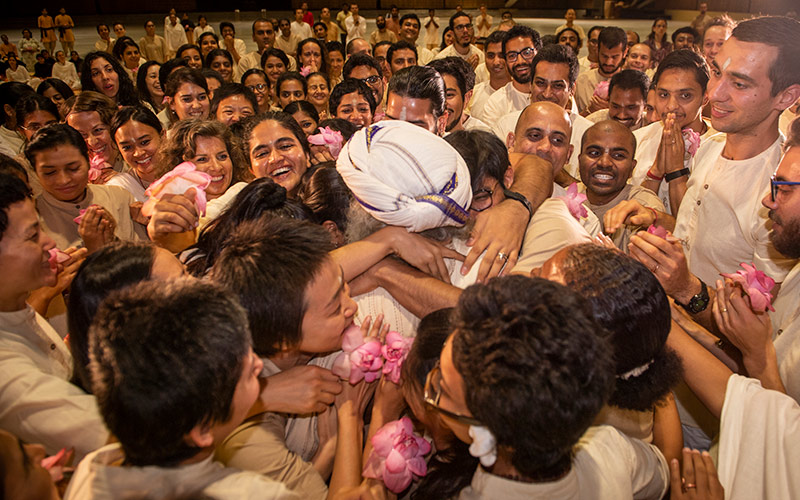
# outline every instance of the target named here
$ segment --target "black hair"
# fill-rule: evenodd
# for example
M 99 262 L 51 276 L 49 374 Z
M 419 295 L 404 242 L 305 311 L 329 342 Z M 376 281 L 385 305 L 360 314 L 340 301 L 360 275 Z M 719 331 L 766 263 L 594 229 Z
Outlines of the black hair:
M 710 71 L 707 63 L 704 57 L 689 49 L 682 49 L 668 53 L 659 64 L 657 69 L 652 79 L 653 85 L 657 85 L 658 81 L 665 71 L 672 69 L 679 69 L 694 72 L 696 80 L 705 94 L 710 76 Z
M 458 89 L 463 100 L 466 93 L 473 90 L 475 82 L 475 73 L 470 64 L 466 62 L 463 58 L 455 56 L 451 56 L 440 59 L 434 59 L 426 65 L 431 67 L 437 71 L 441 76 L 448 75 L 454 78 L 459 88 Z
M 127 106 L 120 109 L 115 115 L 110 126 L 111 139 L 116 141 L 115 136 L 119 128 L 131 120 L 148 126 L 154 129 L 158 134 L 162 134 L 163 128 L 159 119 L 150 109 L 142 106 Z
M 473 285 L 463 291 L 456 309 L 456 333 L 452 339 L 452 357 L 455 368 L 463 378 L 466 404 L 473 416 L 489 429 L 497 440 L 497 446 L 510 449 L 512 465 L 525 477 L 537 481 L 553 481 L 571 468 L 572 450 L 606 402 L 613 384 L 613 356 L 602 327 L 596 323 L 588 303 L 577 293 L 560 284 L 542 279 L 513 275 L 493 279 L 485 285 Z
M 83 91 L 94 91 L 101 92 L 96 87 L 92 79 L 91 65 L 97 59 L 104 59 L 109 63 L 117 74 L 119 88 L 115 100 L 117 105 L 135 105 L 139 103 L 134 84 L 118 60 L 107 53 L 102 51 L 94 51 L 87 54 L 83 62 L 81 73 L 81 83 Z
M 232 400 L 239 381 L 243 376 L 243 366 L 251 344 L 245 312 L 226 289 L 205 280 L 182 279 L 164 283 L 145 281 L 110 294 L 99 307 L 90 330 L 90 364 L 93 390 L 106 426 L 119 441 L 124 452 L 126 463 L 135 466 L 175 466 L 203 450 L 188 442 L 186 436 L 195 426 L 225 422 L 232 418 Z
M 5 124 L 8 124 L 9 117 L 5 110 L 5 105 L 9 105 L 12 109 L 21 98 L 28 94 L 33 93 L 33 89 L 25 83 L 19 82 L 7 82 L 0 85 L 0 116 Z
M 213 62 L 216 57 L 223 57 L 227 59 L 231 65 L 231 72 L 235 69 L 234 61 L 232 56 L 229 51 L 224 49 L 218 48 L 210 50 L 205 58 L 204 63 L 204 67 L 210 68 Z
M 596 25 L 594 26 L 593 26 L 586 32 L 587 36 L 587 40 L 591 37 L 591 33 L 594 31 L 602 31 L 605 27 L 606 26 Z M 598 35 L 599 37 L 599 32 Z
M 343 97 L 348 94 L 355 92 L 364 97 L 370 107 L 371 113 L 373 116 L 378 104 L 370 87 L 362 81 L 351 78 L 346 78 L 335 86 L 331 92 L 329 99 L 329 106 L 330 114 L 335 117 L 337 109 Z
M 59 123 L 49 125 L 38 130 L 26 145 L 24 151 L 26 158 L 35 171 L 36 167 L 35 157 L 37 153 L 48 150 L 60 145 L 68 145 L 76 147 L 88 163 L 88 148 L 83 138 L 79 132 L 67 124 Z
M 329 221 L 334 222 L 339 230 L 344 233 L 347 227 L 347 214 L 353 197 L 351 192 L 336 169 L 335 162 L 325 162 L 316 166 L 306 174 L 306 180 L 298 194 L 299 199 L 312 211 L 318 223 Z
M 534 47 L 537 52 L 542 49 L 542 43 L 540 35 L 537 31 L 527 26 L 518 24 L 507 31 L 502 43 L 502 51 L 505 55 L 506 49 L 506 45 L 509 40 L 520 37 L 529 38 L 533 41 Z
M 220 33 L 222 33 L 223 29 L 227 27 L 232 29 L 235 35 L 235 28 L 234 24 L 228 21 L 222 21 L 220 24 Z
M 221 74 L 217 71 L 209 68 L 202 68 L 200 71 L 206 81 L 206 84 L 208 84 L 208 79 L 216 79 L 220 86 L 224 85 L 226 83 L 223 78 Z
M 564 64 L 568 66 L 568 81 L 570 89 L 576 83 L 580 68 L 577 57 L 572 49 L 564 45 L 554 44 L 542 48 L 535 56 L 531 62 L 531 70 L 532 77 L 536 77 L 536 68 L 539 63 L 543 61 L 553 64 Z
M 236 130 L 242 145 L 245 158 L 250 166 L 250 153 L 251 149 L 250 144 L 253 131 L 260 123 L 271 120 L 277 122 L 292 133 L 300 144 L 303 149 L 305 154 L 310 156 L 310 148 L 305 134 L 302 129 L 297 123 L 292 116 L 282 111 L 267 111 L 267 112 L 248 117 L 240 122 L 241 126 Z
M 402 69 L 393 74 L 388 87 L 387 94 L 394 93 L 401 97 L 430 100 L 434 118 L 438 118 L 443 115 L 446 109 L 446 94 L 444 81 L 440 74 L 433 67 L 421 66 L 411 66 Z
M 11 205 L 30 199 L 32 199 L 32 192 L 28 185 L 17 176 L 12 174 L 0 173 L 0 241 L 2 241 L 3 236 L 9 225 L 8 211 Z
M 559 42 L 561 37 L 565 32 L 569 31 L 575 34 L 578 41 L 578 47 L 579 51 L 580 49 L 583 45 L 583 41 L 580 35 L 574 28 L 566 27 L 565 27 L 556 34 L 556 43 L 558 43 Z M 576 56 L 577 58 L 577 54 L 575 54 Z
M 442 33 L 442 37 L 440 47 L 440 51 L 445 49 L 447 47 L 446 38 L 447 33 L 453 33 L 453 29 L 448 26 L 446 26 Z
M 298 72 L 292 72 L 288 71 L 281 74 L 278 79 L 276 83 L 276 95 L 279 95 L 282 84 L 287 81 L 298 81 L 302 86 L 304 94 L 307 94 L 307 80 L 303 75 Z
M 89 255 L 81 264 L 71 284 L 67 307 L 67 324 L 70 335 L 69 347 L 73 358 L 73 371 L 72 382 L 87 392 L 92 393 L 91 378 L 89 370 L 89 329 L 96 312 L 104 298 L 111 292 L 148 279 L 150 275 L 155 257 L 155 248 L 149 244 L 135 242 L 117 241 L 105 246 Z
M 196 50 L 202 60 L 202 52 L 199 46 L 195 44 L 191 44 L 187 43 L 182 45 L 177 49 L 176 54 L 176 58 L 184 58 L 183 53 L 188 50 Z
M 135 47 L 139 51 L 140 49 L 137 43 L 129 36 L 123 36 L 115 41 L 114 46 L 112 50 L 112 54 L 121 62 L 123 57 L 124 52 L 127 47 Z
M 455 27 L 454 20 L 460 17 L 467 17 L 470 21 L 471 24 L 472 20 L 471 16 L 464 11 L 456 11 L 449 19 L 448 26 L 452 29 L 456 28 Z
M 282 349 L 295 347 L 300 344 L 302 337 L 302 322 L 306 309 L 306 291 L 330 257 L 328 253 L 332 246 L 329 233 L 319 226 L 306 222 L 267 216 L 254 221 L 241 222 L 232 232 L 226 241 L 211 271 L 214 280 L 226 286 L 238 297 L 247 311 L 256 353 L 263 357 L 273 355 Z
M 338 131 L 342 134 L 344 142 L 347 142 L 357 130 L 354 124 L 344 119 L 334 117 L 323 120 L 318 123 L 319 128 L 327 127 L 333 130 Z
M 16 160 L 5 154 L 0 153 L 0 174 L 16 176 L 22 180 L 25 184 L 29 184 L 29 175 L 27 169 Z
M 501 140 L 494 134 L 486 131 L 478 130 L 459 130 L 445 136 L 444 140 L 454 147 L 464 160 L 468 168 L 473 192 L 479 190 L 483 180 L 487 177 L 497 180 L 502 188 L 506 187 L 504 183 L 505 174 L 510 164 L 508 150 Z
M 676 42 L 677 35 L 685 33 L 692 36 L 695 43 L 699 42 L 699 38 L 700 36 L 697 30 L 696 30 L 690 26 L 685 26 L 676 30 L 672 33 L 671 37 L 673 44 Z
M 219 38 L 217 34 L 212 32 L 203 32 L 197 39 L 196 44 L 198 47 L 202 45 L 202 40 L 207 37 L 212 37 L 218 45 L 219 43 Z M 200 50 L 202 56 L 202 49 L 201 51 Z
M 99 33 L 99 28 L 105 26 L 110 32 L 110 27 L 105 23 L 99 23 L 101 24 L 97 24 L 96 27 L 97 32 Z M 23 29 L 23 33 L 24 35 L 24 31 Z
M 263 70 L 266 62 L 269 57 L 275 57 L 281 60 L 284 64 L 288 71 L 289 65 L 289 60 L 285 52 L 280 49 L 274 48 L 269 48 L 262 53 L 261 58 L 261 66 Z
M 270 84 L 266 74 L 262 69 L 256 68 L 251 68 L 244 72 L 241 77 L 240 82 L 244 85 L 248 77 L 254 74 L 261 76 L 265 81 L 268 88 Z
M 302 112 L 306 114 L 314 120 L 314 123 L 319 123 L 319 114 L 314 106 L 309 102 L 305 100 L 301 100 L 297 101 L 294 101 L 288 104 L 283 110 L 286 114 L 292 115 L 297 112 Z
M 621 45 L 624 53 L 627 49 L 627 35 L 623 29 L 615 26 L 610 26 L 602 29 L 598 37 L 598 47 L 602 45 L 608 49 L 612 49 L 620 45 Z
M 210 105 L 210 115 L 215 117 L 219 106 L 222 100 L 232 96 L 239 95 L 243 96 L 252 106 L 254 113 L 258 113 L 259 108 L 256 97 L 252 90 L 240 83 L 225 83 L 215 90 L 213 98 Z
M 742 42 L 761 43 L 777 49 L 777 55 L 769 69 L 769 76 L 771 83 L 771 95 L 774 96 L 792 85 L 800 84 L 800 67 L 796 64 L 787 62 L 800 60 L 800 21 L 788 17 L 778 16 L 762 16 L 739 22 L 733 30 L 731 36 Z
M 159 82 L 163 91 L 164 91 L 166 96 L 166 86 L 168 78 L 173 71 L 184 67 L 189 69 L 188 63 L 185 59 L 181 58 L 174 58 L 167 61 L 160 66 L 159 71 Z
M 505 32 L 497 30 L 491 33 L 486 38 L 484 45 L 484 47 L 488 46 L 489 44 L 500 43 L 502 44 L 505 37 Z
M 300 56 L 302 47 L 308 43 L 312 43 L 316 45 L 320 49 L 321 59 L 320 67 L 316 71 L 327 73 L 327 48 L 325 44 L 321 41 L 317 39 L 312 37 L 303 40 L 298 43 L 296 48 L 297 54 L 297 58 L 298 66 L 300 63 Z
M 351 72 L 356 68 L 362 66 L 367 66 L 375 69 L 380 77 L 383 78 L 383 72 L 380 64 L 372 57 L 365 54 L 356 54 L 350 56 L 347 60 L 344 65 L 342 74 L 345 79 L 350 77 Z
M 18 126 L 22 126 L 27 115 L 40 110 L 50 113 L 57 121 L 61 118 L 57 107 L 51 100 L 36 93 L 31 93 L 21 98 L 17 103 L 15 109 L 16 120 Z
M 328 31 L 328 27 L 324 22 L 318 21 L 312 25 L 312 29 L 318 27 L 316 26 L 321 26 L 325 29 L 326 33 Z
M 156 103 L 150 93 L 147 87 L 147 73 L 152 66 L 159 66 L 160 71 L 160 65 L 157 61 L 151 60 L 141 65 L 137 73 L 137 92 L 141 102 L 149 104 L 155 111 L 162 107 L 162 103 Z
M 654 18 L 652 27 L 654 27 L 659 21 L 663 21 L 667 24 L 667 18 L 663 16 L 658 16 Z M 648 40 L 655 40 L 655 32 L 651 30 L 650 34 L 648 36 Z M 667 38 L 666 31 L 663 37 L 663 41 L 666 42 Z M 611 48 L 616 46 L 616 44 L 612 45 L 605 45 L 606 47 Z M 625 42 L 627 45 L 627 36 Z
M 341 42 L 337 41 L 331 41 L 326 43 L 326 49 L 329 55 L 332 52 L 339 52 L 342 56 L 344 58 L 346 54 L 345 49 Z
M 642 264 L 620 252 L 591 244 L 581 244 L 568 247 L 562 268 L 567 286 L 579 293 L 588 301 L 597 322 L 610 333 L 609 339 L 614 350 L 616 382 L 609 403 L 624 409 L 639 411 L 652 410 L 682 378 L 681 361 L 675 352 L 665 345 L 670 329 L 671 315 L 669 302 L 666 293 L 653 273 Z
M 183 83 L 190 83 L 196 85 L 208 92 L 208 88 L 205 76 L 197 69 L 186 67 L 180 67 L 168 75 L 164 89 L 165 96 L 174 97 Z
M 197 242 L 187 250 L 196 250 L 186 265 L 187 271 L 194 276 L 201 277 L 214 265 L 220 253 L 224 248 L 225 241 L 240 224 L 247 221 L 255 221 L 266 215 L 316 222 L 310 209 L 297 200 L 287 199 L 285 188 L 268 178 L 260 178 L 252 181 L 239 192 L 224 211 L 200 232 Z
M 418 54 L 416 46 L 413 45 L 404 40 L 399 41 L 394 43 L 389 43 L 390 47 L 387 51 L 386 58 L 387 62 L 391 65 L 392 57 L 395 52 L 399 50 L 412 50 L 415 56 L 415 60 L 418 60 Z
M 40 83 L 35 91 L 40 95 L 43 95 L 48 89 L 53 88 L 66 100 L 75 95 L 73 90 L 63 81 L 57 78 L 47 78 Z
M 421 22 L 418 16 L 414 13 L 407 13 L 400 17 L 398 24 L 402 27 L 404 21 L 408 19 L 412 19 L 416 21 L 417 23 L 418 28 L 421 29 Z
M 641 93 L 643 101 L 647 101 L 647 94 L 651 83 L 649 77 L 642 71 L 631 69 L 625 69 L 612 76 L 612 77 L 609 83 L 609 96 L 614 88 L 618 87 L 623 90 L 638 89 Z

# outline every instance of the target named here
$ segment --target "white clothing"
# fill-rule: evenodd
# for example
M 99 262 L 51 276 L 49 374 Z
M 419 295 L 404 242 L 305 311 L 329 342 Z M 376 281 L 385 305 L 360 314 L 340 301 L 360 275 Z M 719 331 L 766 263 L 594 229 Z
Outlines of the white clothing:
M 763 152 L 747 160 L 733 161 L 723 158 L 721 154 L 726 140 L 725 134 L 718 134 L 709 138 L 700 147 L 694 159 L 694 171 L 688 182 L 688 187 L 677 216 L 675 236 L 684 240 L 684 247 L 690 271 L 706 283 L 712 285 L 721 273 L 735 273 L 741 262 L 754 262 L 755 266 L 780 284 L 795 262 L 780 256 L 768 240 L 768 211 L 760 202 L 769 189 L 769 180 L 780 160 L 783 135 Z
M 428 49 L 424 45 L 416 44 L 417 52 L 418 65 L 425 65 L 429 62 L 435 57 L 435 53 Z
M 530 93 L 517 90 L 514 86 L 513 80 L 501 88 L 496 91 L 490 96 L 485 105 L 481 114 L 476 114 L 473 110 L 472 114 L 486 123 L 492 126 L 502 117 L 512 112 L 523 110 L 530 102 Z
M 111 36 L 108 41 L 101 39 L 95 42 L 94 46 L 97 51 L 104 51 L 110 54 L 112 53 L 113 49 L 116 39 Z
M 72 357 L 68 347 L 51 325 L 27 304 L 24 309 L 13 312 L 0 313 L 0 427 L 28 442 L 43 444 L 48 454 L 54 454 L 64 447 L 75 447 L 76 461 L 107 442 L 108 434 L 98 409 L 95 397 L 86 393 L 68 381 L 72 374 Z
M 19 65 L 18 66 L 16 71 L 12 71 L 10 67 L 6 69 L 5 75 L 8 81 L 19 82 L 27 84 L 31 77 L 25 66 Z
M 221 196 L 207 202 L 206 211 L 206 215 L 200 218 L 200 229 L 201 229 L 210 222 L 220 216 L 224 210 L 228 208 L 234 199 L 249 183 L 243 182 L 237 182 L 229 187 Z
M 480 120 L 470 115 L 466 119 L 463 123 L 464 130 L 480 130 L 492 133 L 492 129 L 486 124 Z
M 366 19 L 362 16 L 358 15 L 358 25 L 352 14 L 345 19 L 345 24 L 347 35 L 346 39 L 346 43 L 348 43 L 352 40 L 356 38 L 364 38 L 366 31 Z
M 484 56 L 484 62 L 479 64 L 475 69 L 475 85 L 490 80 L 490 75 L 485 63 L 485 54 Z
M 53 65 L 52 72 L 52 77 L 62 80 L 72 89 L 81 89 L 81 84 L 75 66 L 72 62 L 68 61 L 63 64 L 57 62 Z
M 440 17 L 435 16 L 431 19 L 429 15 L 422 23 L 422 26 L 425 30 L 425 37 L 424 41 L 426 45 L 440 45 L 439 32 L 439 27 L 441 27 Z M 437 26 L 436 27 L 432 22 L 430 26 L 425 26 L 432 20 Z
M 167 49 L 171 58 L 176 53 L 178 48 L 182 45 L 188 43 L 188 42 L 184 28 L 179 19 L 173 27 L 170 21 L 165 22 L 164 35 L 167 45 Z M 222 45 L 222 41 L 220 41 L 220 45 Z
M 788 132 L 789 126 L 800 114 L 794 113 L 788 108 L 780 115 L 779 122 L 779 129 L 784 135 L 788 137 L 789 133 Z
M 114 176 L 104 185 L 109 186 L 117 186 L 126 189 L 133 197 L 138 202 L 144 202 L 147 198 L 145 192 L 149 184 L 143 185 L 143 181 L 132 171 L 128 171 Z
M 210 32 L 211 33 L 215 33 L 214 27 L 209 24 L 208 24 L 204 27 L 202 27 L 198 25 L 196 26 L 195 27 L 193 31 L 195 43 L 196 43 L 200 36 L 204 33 Z
M 580 112 L 586 110 L 589 106 L 598 83 L 610 80 L 611 76 L 606 77 L 599 73 L 599 69 L 596 68 L 580 74 L 576 82 L 575 99 L 577 105 Z
M 301 40 L 295 33 L 291 33 L 287 41 L 282 35 L 276 36 L 274 47 L 284 51 L 288 55 L 295 55 L 297 49 L 297 45 Z
M 298 23 L 296 20 L 291 23 L 291 32 L 299 36 L 300 40 L 304 40 L 308 38 L 314 38 L 312 28 L 306 22 L 302 21 Z
M 543 483 L 529 483 L 514 481 L 490 474 L 479 465 L 470 485 L 460 492 L 458 500 L 499 499 L 597 499 L 604 500 L 633 499 L 660 499 L 666 492 L 669 485 L 669 470 L 665 458 L 655 446 L 625 436 L 610 426 L 589 427 L 575 446 L 571 470 L 562 478 L 555 481 Z
M 615 119 L 609 116 L 609 108 L 604 108 L 606 109 L 601 109 L 590 114 L 585 118 L 594 123 L 598 123 L 610 119 L 612 120 Z M 643 116 L 635 123 L 633 127 L 629 127 L 630 131 L 635 131 L 643 128 L 645 121 L 644 114 Z
M 800 493 L 800 476 L 796 473 L 800 468 L 800 449 L 796 444 L 800 439 L 800 408 L 795 400 L 779 392 L 764 389 L 758 380 L 732 374 L 728 381 L 721 417 L 721 427 L 719 443 L 719 456 L 717 462 L 718 477 L 725 491 L 725 498 L 731 500 L 748 500 L 752 499 L 777 500 L 797 498 Z
M 0 153 L 2 153 L 13 158 L 17 157 L 22 152 L 25 142 L 22 136 L 14 130 L 10 130 L 3 125 L 0 128 Z
M 786 277 L 776 298 L 773 302 L 775 311 L 769 313 L 773 328 L 773 341 L 775 348 L 780 376 L 788 395 L 800 402 L 800 264 L 797 264 Z
M 246 55 L 247 51 L 245 43 L 242 39 L 234 38 L 234 48 L 236 49 L 237 53 L 240 57 Z M 227 47 L 224 39 L 219 39 L 219 45 L 221 49 L 231 51 Z
M 488 80 L 478 83 L 476 82 L 470 102 L 467 111 L 474 116 L 482 114 L 486 103 L 490 97 L 496 90 L 492 88 Z
M 455 44 L 452 44 L 439 52 L 433 59 L 441 59 L 448 57 L 456 56 L 466 60 L 476 55 L 478 56 L 478 64 L 482 64 L 485 63 L 485 54 L 473 44 L 468 45 L 469 51 L 467 55 L 463 55 L 456 51 Z
M 588 200 L 583 202 L 584 207 L 587 209 L 587 216 L 580 219 L 579 222 L 592 238 L 593 238 L 602 232 L 602 225 L 599 219 L 591 209 Z M 552 196 L 554 198 L 568 197 L 567 190 L 554 182 Z
M 594 63 L 588 60 L 588 55 L 578 59 L 579 67 L 579 74 L 590 71 L 594 67 L 596 68 L 598 63 Z
M 287 490 L 285 486 L 256 473 L 224 467 L 210 456 L 202 461 L 194 464 L 171 467 L 117 465 L 125 459 L 120 443 L 114 443 L 103 447 L 85 458 L 78 466 L 65 494 L 65 500 L 113 500 L 125 498 L 147 498 L 151 500 L 179 498 L 240 499 L 300 499 L 297 494 Z
M 473 23 L 475 28 L 475 36 L 478 38 L 484 38 L 489 36 L 493 23 L 493 17 L 487 13 L 485 16 L 481 15 L 477 15 L 474 19 Z M 485 22 L 488 22 L 488 26 L 479 27 L 485 17 Z

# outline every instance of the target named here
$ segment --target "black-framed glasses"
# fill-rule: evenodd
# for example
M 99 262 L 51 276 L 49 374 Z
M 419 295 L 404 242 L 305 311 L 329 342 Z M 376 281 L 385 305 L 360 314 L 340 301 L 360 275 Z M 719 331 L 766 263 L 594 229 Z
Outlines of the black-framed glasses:
M 442 393 L 441 386 L 442 377 L 441 374 L 440 363 L 438 360 L 432 370 L 428 373 L 425 384 L 423 397 L 426 404 L 427 404 L 442 414 L 448 417 L 468 425 L 480 426 L 483 423 L 474 418 L 444 409 L 439 406 L 439 401 Z
M 469 30 L 473 28 L 473 24 L 469 23 L 467 24 L 463 24 L 454 26 L 454 31 L 460 31 Z
M 528 61 L 532 60 L 536 52 L 535 48 L 527 47 L 527 48 L 517 51 L 506 52 L 505 57 L 507 61 L 512 63 L 516 61 L 520 55 L 524 60 Z
M 493 197 L 494 189 L 482 188 L 474 192 L 471 204 L 469 208 L 474 211 L 481 212 L 490 208 L 493 206 Z
M 267 85 L 263 83 L 257 83 L 259 84 L 251 85 L 247 86 L 250 90 L 254 92 L 258 91 L 259 92 L 263 92 L 268 89 Z
M 800 182 L 788 181 L 782 181 L 776 180 L 775 175 L 770 179 L 770 183 L 771 201 L 775 202 L 778 191 L 778 186 L 793 186 L 800 185 Z

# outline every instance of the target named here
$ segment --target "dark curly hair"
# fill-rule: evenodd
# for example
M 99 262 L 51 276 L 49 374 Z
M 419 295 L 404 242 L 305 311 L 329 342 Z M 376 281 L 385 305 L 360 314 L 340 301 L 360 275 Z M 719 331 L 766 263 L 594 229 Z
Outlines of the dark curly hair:
M 95 85 L 92 79 L 91 65 L 97 59 L 103 59 L 109 63 L 118 76 L 118 91 L 115 97 L 115 101 L 117 105 L 141 105 L 139 100 L 133 83 L 121 64 L 116 58 L 105 52 L 99 51 L 93 51 L 86 56 L 83 62 L 81 70 L 81 83 L 83 91 L 94 91 L 102 93 Z

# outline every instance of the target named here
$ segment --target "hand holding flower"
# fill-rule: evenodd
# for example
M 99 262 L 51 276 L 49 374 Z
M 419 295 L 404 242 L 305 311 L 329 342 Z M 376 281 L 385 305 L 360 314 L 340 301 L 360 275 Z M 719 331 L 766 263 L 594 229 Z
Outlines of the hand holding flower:
M 586 195 L 578 192 L 577 183 L 573 183 L 568 187 L 566 196 L 556 197 L 563 201 L 567 206 L 572 216 L 579 220 L 588 217 L 588 210 L 583 204 L 587 199 Z
M 432 450 L 429 442 L 414 434 L 412 422 L 408 417 L 404 417 L 399 420 L 384 425 L 371 439 L 373 449 L 364 467 L 363 476 L 368 478 L 381 479 L 392 492 L 399 493 L 405 490 L 411 483 L 414 478 L 423 477 L 427 474 L 427 466 L 423 457 Z

